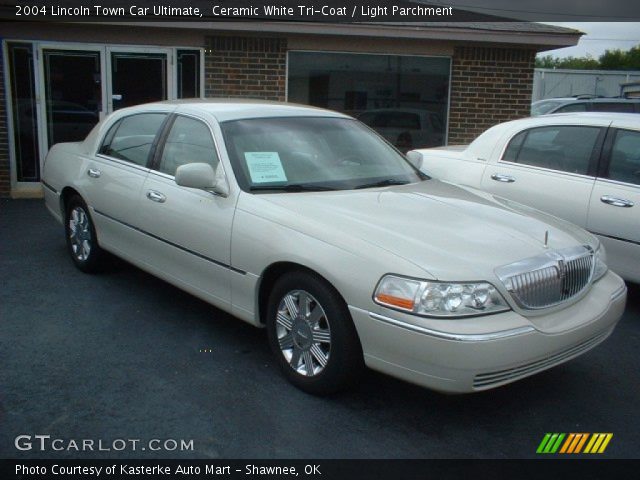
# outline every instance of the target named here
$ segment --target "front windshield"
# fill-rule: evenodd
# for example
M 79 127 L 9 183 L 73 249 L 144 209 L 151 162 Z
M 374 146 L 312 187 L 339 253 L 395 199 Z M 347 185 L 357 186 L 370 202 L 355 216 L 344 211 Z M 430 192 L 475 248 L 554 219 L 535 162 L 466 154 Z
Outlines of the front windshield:
M 237 179 L 242 189 L 248 191 L 342 190 L 419 182 L 427 177 L 418 171 L 396 150 L 368 128 L 356 120 L 331 117 L 283 117 L 236 120 L 225 122 L 221 125 L 228 153 Z
M 532 105 L 531 112 L 531 116 L 543 115 L 549 112 L 556 107 L 564 103 L 560 101 L 544 101 L 542 102 L 537 102 Z

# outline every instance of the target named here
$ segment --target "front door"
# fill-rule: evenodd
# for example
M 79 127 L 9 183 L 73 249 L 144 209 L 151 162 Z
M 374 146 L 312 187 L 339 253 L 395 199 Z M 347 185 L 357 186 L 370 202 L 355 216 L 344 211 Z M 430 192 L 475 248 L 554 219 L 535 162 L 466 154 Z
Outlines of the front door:
M 166 137 L 164 145 L 158 145 L 158 164 L 154 166 L 145 180 L 140 196 L 141 229 L 147 232 L 145 251 L 148 256 L 147 263 L 155 266 L 161 274 L 172 277 L 193 293 L 205 298 L 221 307 L 230 306 L 231 293 L 230 243 L 235 201 L 232 197 L 224 197 L 202 190 L 178 186 L 174 180 L 176 169 L 180 166 L 191 162 L 208 163 L 215 170 L 220 165 L 210 126 L 203 120 L 189 116 L 177 115 Z
M 597 178 L 591 199 L 589 212 L 588 229 L 600 236 L 608 252 L 608 262 L 612 270 L 631 280 L 640 281 L 639 261 L 640 257 L 640 130 L 616 129 L 611 146 L 605 153 L 606 168 L 602 175 Z

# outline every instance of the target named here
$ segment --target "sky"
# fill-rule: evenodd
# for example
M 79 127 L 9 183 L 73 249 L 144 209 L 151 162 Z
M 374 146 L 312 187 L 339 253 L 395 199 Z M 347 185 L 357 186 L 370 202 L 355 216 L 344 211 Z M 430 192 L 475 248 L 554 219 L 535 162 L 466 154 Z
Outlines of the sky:
M 589 54 L 596 59 L 608 49 L 619 49 L 626 50 L 640 44 L 640 0 L 472 0 L 410 0 L 430 4 L 452 5 L 457 8 L 493 15 L 528 21 L 537 21 L 549 24 L 573 28 L 586 33 L 576 47 L 570 47 L 541 53 L 541 55 L 550 55 L 561 58 L 569 56 L 584 56 Z M 625 20 L 635 20 L 635 22 L 625 22 Z
M 564 48 L 541 53 L 540 56 L 549 55 L 559 58 L 571 56 L 578 57 L 590 55 L 596 59 L 608 49 L 611 50 L 616 49 L 627 50 L 632 47 L 640 44 L 640 22 L 545 22 L 543 23 L 576 29 L 586 33 L 580 40 L 577 46 Z

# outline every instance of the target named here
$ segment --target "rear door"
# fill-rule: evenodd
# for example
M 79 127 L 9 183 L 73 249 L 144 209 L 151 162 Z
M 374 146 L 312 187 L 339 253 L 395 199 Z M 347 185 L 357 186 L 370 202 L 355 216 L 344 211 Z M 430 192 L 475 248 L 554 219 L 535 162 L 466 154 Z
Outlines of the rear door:
M 140 226 L 139 208 L 139 193 L 148 173 L 148 164 L 162 127 L 169 114 L 165 112 L 144 112 L 124 117 L 113 123 L 102 140 L 96 155 L 92 157 L 84 174 L 86 183 L 87 203 L 93 210 L 93 216 L 101 243 L 117 251 L 124 256 L 135 255 L 139 245 L 137 238 L 139 234 L 136 229 Z
M 587 229 L 599 235 L 607 249 L 609 266 L 627 279 L 640 282 L 640 130 L 612 128 L 608 137 L 603 154 L 603 161 L 595 184 L 590 207 Z
M 599 126 L 553 125 L 526 129 L 511 137 L 502 152 L 495 152 L 500 158 L 488 165 L 484 172 L 481 185 L 482 189 L 552 214 L 586 228 L 589 202 L 594 183 L 598 157 L 606 129 Z

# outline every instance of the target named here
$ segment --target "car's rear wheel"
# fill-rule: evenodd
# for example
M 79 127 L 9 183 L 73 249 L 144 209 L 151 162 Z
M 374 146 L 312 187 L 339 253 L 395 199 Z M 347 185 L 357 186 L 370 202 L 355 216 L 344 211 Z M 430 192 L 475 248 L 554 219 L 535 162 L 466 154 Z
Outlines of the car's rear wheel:
M 70 255 L 75 265 L 81 270 L 88 273 L 98 271 L 102 265 L 104 253 L 98 244 L 96 232 L 86 204 L 79 195 L 75 195 L 68 200 L 66 206 L 65 227 L 67 247 Z
M 363 367 L 362 352 L 358 337 L 346 304 L 334 289 L 318 276 L 305 272 L 293 272 L 281 277 L 275 284 L 269 299 L 267 315 L 267 328 L 270 345 L 285 376 L 300 389 L 315 394 L 329 394 L 345 388 L 359 376 Z

